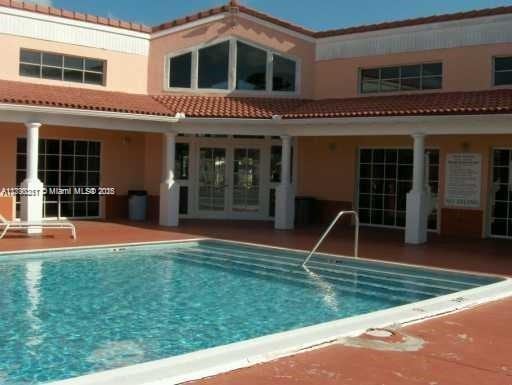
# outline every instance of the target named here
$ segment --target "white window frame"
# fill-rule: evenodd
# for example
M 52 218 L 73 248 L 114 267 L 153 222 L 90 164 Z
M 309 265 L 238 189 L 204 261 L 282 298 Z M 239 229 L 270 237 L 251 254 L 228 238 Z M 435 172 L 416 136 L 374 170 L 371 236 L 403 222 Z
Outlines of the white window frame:
M 99 176 L 99 185 L 102 186 L 102 181 L 104 174 L 105 162 L 103 161 L 104 149 L 105 144 L 103 139 L 99 139 L 79 137 L 71 137 L 46 136 L 39 138 L 45 140 L 55 140 L 59 142 L 59 166 L 58 170 L 53 170 L 59 172 L 59 187 L 61 186 L 62 160 L 62 141 L 74 141 L 95 142 L 100 143 L 100 150 L 99 157 L 100 161 Z M 75 220 L 86 219 L 104 219 L 106 214 L 105 205 L 106 196 L 100 195 L 98 201 L 99 205 L 98 216 L 77 216 L 69 217 L 60 215 L 62 200 L 58 201 L 58 216 L 48 217 L 44 217 L 45 220 L 64 220 L 71 219 Z M 26 136 L 21 135 L 16 137 L 16 156 L 21 153 L 17 153 L 17 143 L 18 139 L 26 139 Z M 17 169 L 17 160 L 15 160 L 15 165 L 16 173 L 24 169 Z M 38 167 L 38 172 L 41 170 Z M 56 153 L 51 155 L 57 155 Z
M 494 56 L 492 57 L 491 66 L 492 75 L 491 78 L 491 87 L 494 88 L 498 89 L 503 88 L 509 88 L 512 84 L 508 84 L 496 85 L 496 59 L 512 57 L 512 53 L 508 55 L 500 55 Z M 511 70 L 507 70 L 505 71 L 498 71 L 501 72 L 511 72 Z
M 394 150 L 399 150 L 403 149 L 412 150 L 413 148 L 409 146 L 400 145 L 396 146 L 391 145 L 389 146 L 383 146 L 376 145 L 372 146 L 361 146 L 357 147 L 356 177 L 354 192 L 354 206 L 359 212 L 360 183 L 360 169 L 361 159 L 360 161 L 361 150 L 389 149 Z M 441 182 L 441 164 L 439 163 L 438 176 L 437 185 L 438 183 L 438 203 L 436 211 L 436 229 L 427 228 L 428 233 L 435 233 L 440 234 L 441 230 L 441 220 L 442 208 L 439 202 Z M 359 224 L 363 227 L 384 228 L 400 230 L 405 230 L 405 226 L 402 227 L 395 225 L 375 224 L 367 223 Z M 439 151 L 439 162 L 441 161 L 441 151 L 439 146 L 429 146 L 425 148 L 425 152 L 432 150 Z
M 169 92 L 225 94 L 235 95 L 256 96 L 285 96 L 287 97 L 300 95 L 301 89 L 301 70 L 302 66 L 300 58 L 271 49 L 243 39 L 231 37 L 217 39 L 213 41 L 169 53 L 164 58 L 164 67 L 163 90 Z M 198 88 L 199 49 L 207 48 L 227 41 L 230 43 L 229 53 L 228 88 L 222 89 Z M 237 41 L 264 51 L 267 53 L 266 90 L 240 90 L 236 89 L 237 77 Z M 273 59 L 274 55 L 278 55 L 286 59 L 294 61 L 296 65 L 295 72 L 295 91 L 273 91 Z M 175 57 L 183 55 L 191 52 L 192 56 L 191 63 L 192 67 L 191 72 L 191 88 L 170 87 L 170 60 Z
M 496 146 L 498 147 L 491 147 L 489 161 L 489 184 L 487 200 L 486 230 L 486 234 L 488 238 L 501 239 L 512 239 L 512 236 L 504 235 L 499 235 L 493 234 L 492 229 L 492 220 L 496 219 L 493 214 L 493 211 L 495 203 L 495 192 L 493 192 L 493 187 L 494 169 L 495 165 L 494 160 L 494 150 L 501 150 L 512 151 L 512 147 Z
M 358 67 L 358 76 L 357 91 L 358 95 L 362 96 L 385 95 L 396 95 L 412 93 L 425 93 L 440 92 L 445 89 L 445 84 L 446 66 L 444 60 L 433 60 L 435 61 L 412 62 L 409 63 L 407 62 L 391 65 L 386 65 L 366 67 Z M 404 90 L 384 91 L 368 92 L 363 92 L 363 77 L 362 72 L 365 70 L 373 70 L 377 69 L 380 70 L 384 68 L 401 67 L 420 65 L 421 66 L 431 64 L 439 64 L 439 62 L 442 66 L 441 83 L 441 88 L 435 89 L 430 89 Z M 420 73 L 420 84 L 423 85 L 423 77 Z M 400 70 L 399 80 L 402 79 Z M 404 79 L 411 78 L 409 77 L 404 77 Z
M 23 78 L 28 78 L 45 80 L 50 81 L 59 81 L 71 84 L 77 84 L 100 87 L 105 87 L 107 83 L 107 59 L 96 58 L 71 54 L 67 54 L 51 51 L 47 51 L 29 48 L 25 48 L 21 47 L 19 51 L 18 71 L 18 75 Z M 101 61 L 103 64 L 103 71 L 98 71 L 86 70 L 84 65 L 83 69 L 70 68 L 65 66 L 65 57 L 72 57 L 82 59 L 83 61 L 90 60 Z M 54 68 L 62 70 L 62 74 L 60 79 L 54 79 L 46 78 L 42 76 L 43 67 Z M 62 56 L 61 66 L 50 65 L 46 65 L 42 63 L 44 53 L 45 54 Z M 21 57 L 22 51 L 27 51 L 37 53 L 40 55 L 40 61 L 37 65 L 36 63 L 24 62 Z M 39 66 L 39 77 L 33 77 L 21 74 L 21 65 Z M 64 74 L 65 70 L 80 71 L 82 74 L 82 82 L 76 82 L 64 79 Z M 85 82 L 85 73 L 102 74 L 102 83 L 93 83 Z

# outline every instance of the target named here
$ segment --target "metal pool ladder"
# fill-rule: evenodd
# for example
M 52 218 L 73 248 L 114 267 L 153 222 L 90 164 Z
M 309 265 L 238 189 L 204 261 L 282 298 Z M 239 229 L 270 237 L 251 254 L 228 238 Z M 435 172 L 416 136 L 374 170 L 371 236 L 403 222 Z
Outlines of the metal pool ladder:
M 359 231 L 359 217 L 357 211 L 340 211 L 323 234 L 319 240 L 303 262 L 302 266 L 305 267 L 307 263 L 316 251 L 327 236 L 331 231 L 334 226 L 342 216 L 347 215 L 353 215 L 355 219 L 355 230 L 354 253 L 354 257 L 358 259 L 358 253 Z

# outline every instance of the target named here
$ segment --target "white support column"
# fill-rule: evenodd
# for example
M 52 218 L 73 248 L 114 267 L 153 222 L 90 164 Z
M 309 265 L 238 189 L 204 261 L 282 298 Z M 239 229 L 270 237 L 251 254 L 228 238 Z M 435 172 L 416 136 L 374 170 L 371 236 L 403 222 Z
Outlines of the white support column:
M 282 136 L 282 148 L 281 171 L 281 182 L 276 191 L 275 229 L 288 230 L 294 228 L 295 214 L 295 196 L 293 187 L 290 180 L 291 160 L 291 143 L 292 141 L 290 136 Z
M 165 133 L 165 140 L 164 152 L 165 162 L 165 176 L 163 181 L 160 186 L 160 197 L 159 220 L 160 225 L 174 227 L 178 226 L 179 222 L 179 186 L 174 177 L 175 164 L 176 142 L 176 133 Z
M 425 134 L 412 134 L 414 141 L 413 180 L 412 190 L 407 195 L 406 218 L 405 241 L 408 244 L 421 244 L 427 242 L 428 204 L 428 195 L 426 190 L 425 173 Z
M 27 131 L 27 170 L 26 179 L 21 183 L 21 187 L 28 193 L 21 196 L 21 221 L 38 222 L 42 220 L 43 210 L 43 184 L 38 178 L 38 157 L 39 129 L 42 123 L 32 122 L 25 124 Z M 30 234 L 37 234 L 42 232 L 41 227 L 31 227 L 26 231 Z

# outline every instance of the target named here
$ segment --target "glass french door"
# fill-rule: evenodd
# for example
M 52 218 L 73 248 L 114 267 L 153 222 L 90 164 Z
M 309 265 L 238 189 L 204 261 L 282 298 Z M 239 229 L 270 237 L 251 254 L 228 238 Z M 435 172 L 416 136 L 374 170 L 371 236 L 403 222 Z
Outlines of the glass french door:
M 96 141 L 49 139 L 40 139 L 38 147 L 39 156 L 38 177 L 43 183 L 47 191 L 43 198 L 43 218 L 95 218 L 100 216 L 100 198 L 98 194 L 90 195 L 79 194 L 81 189 L 90 188 L 98 188 L 100 184 L 101 143 Z M 17 138 L 16 178 L 18 187 L 25 178 L 27 158 L 26 149 L 26 138 Z M 20 197 L 17 196 L 16 206 L 17 218 L 20 214 Z M 55 189 L 67 190 L 59 194 Z
M 359 156 L 359 184 L 358 205 L 361 224 L 402 228 L 405 227 L 407 193 L 412 189 L 413 169 L 413 149 L 390 148 L 386 149 L 374 148 L 376 149 L 361 149 Z M 433 197 L 437 200 L 439 180 L 439 150 L 429 149 L 425 151 L 428 158 L 426 164 L 429 190 Z M 438 227 L 437 208 L 434 208 L 428 219 L 428 228 L 435 231 Z
M 490 232 L 492 237 L 512 238 L 512 149 L 493 149 L 492 186 L 492 205 L 490 219 Z
M 227 186 L 226 169 L 226 148 L 200 148 L 199 161 L 199 176 L 198 199 L 198 207 L 200 211 L 224 211 L 226 208 L 226 190 Z
M 240 212 L 257 212 L 260 208 L 260 150 L 251 148 L 235 148 L 233 160 L 233 178 L 232 201 L 232 210 Z

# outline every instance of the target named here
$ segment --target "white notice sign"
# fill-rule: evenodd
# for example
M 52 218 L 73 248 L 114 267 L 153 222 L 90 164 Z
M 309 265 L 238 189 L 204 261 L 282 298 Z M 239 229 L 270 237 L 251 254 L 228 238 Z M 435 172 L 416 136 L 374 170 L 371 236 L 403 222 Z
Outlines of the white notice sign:
M 482 169 L 482 159 L 481 154 L 471 153 L 453 153 L 447 155 L 446 166 L 445 205 L 450 206 L 469 208 L 480 208 L 481 185 Z

